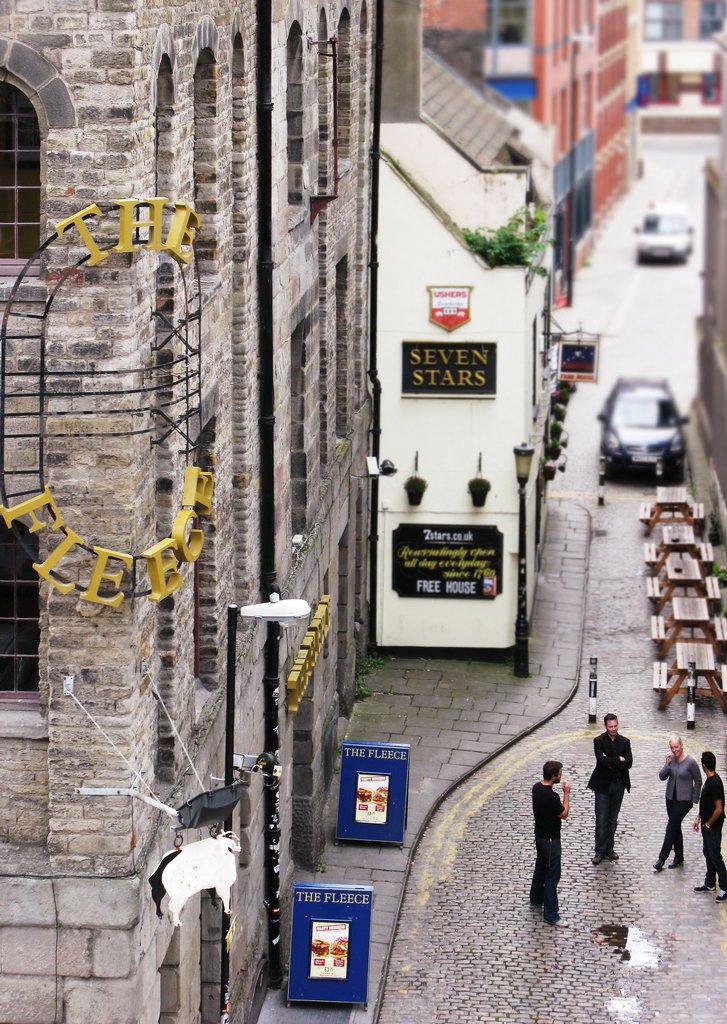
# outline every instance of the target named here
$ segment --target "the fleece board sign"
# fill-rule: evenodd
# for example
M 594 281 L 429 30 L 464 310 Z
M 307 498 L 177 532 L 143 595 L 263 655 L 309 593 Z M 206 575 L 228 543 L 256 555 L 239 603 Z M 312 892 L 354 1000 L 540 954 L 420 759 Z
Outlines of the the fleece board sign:
M 342 745 L 338 813 L 336 839 L 403 844 L 407 809 L 410 745 L 402 744 L 344 741 Z

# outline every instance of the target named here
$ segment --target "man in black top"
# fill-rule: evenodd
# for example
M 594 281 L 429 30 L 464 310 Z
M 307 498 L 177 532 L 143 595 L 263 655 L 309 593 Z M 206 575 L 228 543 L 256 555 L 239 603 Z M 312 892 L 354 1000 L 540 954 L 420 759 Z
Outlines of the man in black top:
M 543 767 L 543 780 L 533 786 L 532 799 L 535 828 L 536 860 L 530 891 L 530 902 L 532 906 L 543 908 L 543 920 L 550 925 L 565 926 L 565 922 L 560 918 L 557 889 L 561 873 L 561 821 L 568 817 L 570 784 L 563 780 L 563 802 L 554 791 L 553 786 L 562 780 L 562 764 L 557 761 L 547 761 Z
M 594 750 L 596 764 L 587 786 L 595 793 L 595 854 L 591 861 L 596 866 L 606 857 L 617 861 L 618 855 L 613 848 L 619 813 L 625 791 L 630 790 L 629 770 L 633 762 L 630 741 L 618 733 L 618 720 L 616 714 L 610 713 L 604 716 L 605 732 L 594 739 Z
M 701 764 L 707 778 L 701 790 L 698 815 L 694 822 L 694 830 L 701 828 L 706 869 L 704 883 L 694 888 L 694 892 L 714 892 L 717 879 L 720 889 L 715 901 L 720 903 L 727 902 L 727 869 L 721 852 L 722 830 L 725 817 L 725 792 L 721 778 L 716 772 L 716 757 L 712 751 L 704 751 L 701 756 Z

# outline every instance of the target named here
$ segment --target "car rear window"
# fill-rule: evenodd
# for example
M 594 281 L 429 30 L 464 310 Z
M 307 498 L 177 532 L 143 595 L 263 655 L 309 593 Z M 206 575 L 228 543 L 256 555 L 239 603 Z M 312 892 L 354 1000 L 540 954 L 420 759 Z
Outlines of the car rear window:
M 663 399 L 640 397 L 622 397 L 617 399 L 614 407 L 612 421 L 613 425 L 617 427 L 639 427 L 660 428 L 675 427 L 679 425 L 679 417 L 672 401 L 668 399 Z

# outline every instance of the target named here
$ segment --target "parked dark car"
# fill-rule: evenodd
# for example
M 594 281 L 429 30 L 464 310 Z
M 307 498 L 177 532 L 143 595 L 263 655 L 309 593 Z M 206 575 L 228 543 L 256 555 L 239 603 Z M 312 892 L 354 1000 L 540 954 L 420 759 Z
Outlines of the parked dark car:
M 598 418 L 602 422 L 601 453 L 606 459 L 606 476 L 621 470 L 656 471 L 658 463 L 661 459 L 664 477 L 680 483 L 684 478 L 686 444 L 682 427 L 689 419 L 680 415 L 667 381 L 619 379 L 610 393 Z

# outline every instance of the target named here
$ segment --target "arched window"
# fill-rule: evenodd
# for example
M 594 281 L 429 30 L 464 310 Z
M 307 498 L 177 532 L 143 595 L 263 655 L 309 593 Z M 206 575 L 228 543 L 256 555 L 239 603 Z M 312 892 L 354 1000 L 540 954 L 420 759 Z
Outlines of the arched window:
M 40 245 L 40 130 L 35 110 L 29 99 L 17 88 L 7 83 L 0 83 L 0 159 L 0 273 L 14 273 Z
M 337 109 L 339 155 L 344 160 L 349 160 L 351 153 L 351 122 L 352 100 L 351 45 L 351 24 L 348 12 L 344 9 L 338 24 L 338 98 Z
M 303 53 L 302 32 L 299 24 L 294 21 L 289 33 L 287 43 L 287 74 L 286 97 L 288 181 L 288 202 L 299 206 L 303 202 L 304 190 L 303 172 L 304 160 L 304 116 Z
M 217 67 L 212 51 L 206 47 L 200 54 L 194 74 L 194 204 L 202 223 L 196 237 L 196 249 L 202 275 L 218 273 L 218 237 L 217 232 L 218 192 L 217 169 L 219 161 L 218 147 L 217 90 Z
M 21 700 L 38 689 L 39 672 L 38 665 L 39 631 L 39 579 L 32 567 L 33 560 L 38 560 L 38 539 L 21 524 L 15 524 L 23 537 L 22 545 L 13 530 L 0 523 L 0 700 Z
M 318 191 L 322 196 L 327 193 L 330 177 L 330 159 L 333 115 L 332 84 L 332 50 L 324 41 L 328 39 L 328 30 L 325 12 L 321 10 L 319 19 L 318 38 Z

